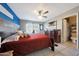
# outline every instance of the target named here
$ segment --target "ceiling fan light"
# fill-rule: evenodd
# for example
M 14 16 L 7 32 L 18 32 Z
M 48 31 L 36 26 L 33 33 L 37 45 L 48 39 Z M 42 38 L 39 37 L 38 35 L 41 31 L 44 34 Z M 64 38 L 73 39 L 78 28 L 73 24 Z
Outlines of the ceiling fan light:
M 35 9 L 34 12 L 36 15 L 39 15 L 37 11 Z
M 39 19 L 43 19 L 42 16 L 38 16 Z

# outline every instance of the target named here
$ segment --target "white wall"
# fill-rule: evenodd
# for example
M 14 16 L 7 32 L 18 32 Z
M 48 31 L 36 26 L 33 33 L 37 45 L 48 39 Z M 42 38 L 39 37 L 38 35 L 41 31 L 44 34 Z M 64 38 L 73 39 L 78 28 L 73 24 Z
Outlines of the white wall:
M 20 22 L 20 26 L 21 30 L 25 32 L 26 30 L 26 21 L 25 20 L 21 20 Z

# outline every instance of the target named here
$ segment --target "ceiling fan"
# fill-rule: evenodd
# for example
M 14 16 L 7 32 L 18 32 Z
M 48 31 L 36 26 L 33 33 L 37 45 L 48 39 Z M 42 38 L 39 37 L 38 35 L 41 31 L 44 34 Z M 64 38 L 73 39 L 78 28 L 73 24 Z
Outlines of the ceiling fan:
M 47 18 L 48 10 L 44 11 L 46 10 L 39 10 L 38 12 L 37 10 L 37 15 L 43 18 Z

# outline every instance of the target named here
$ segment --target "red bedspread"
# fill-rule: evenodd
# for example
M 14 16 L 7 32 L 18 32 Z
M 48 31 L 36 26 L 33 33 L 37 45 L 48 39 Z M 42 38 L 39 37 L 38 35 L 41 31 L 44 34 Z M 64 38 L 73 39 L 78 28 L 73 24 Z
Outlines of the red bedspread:
M 30 35 L 31 36 L 27 39 L 48 39 L 48 36 L 44 34 L 34 34 Z
M 8 42 L 2 45 L 2 49 L 3 48 L 7 50 L 14 50 L 14 55 L 25 55 L 31 52 L 44 48 L 50 47 L 51 45 L 50 39 L 49 39 L 47 35 L 43 34 L 32 34 L 34 35 L 29 35 L 31 36 L 27 39 L 16 41 L 12 42 Z

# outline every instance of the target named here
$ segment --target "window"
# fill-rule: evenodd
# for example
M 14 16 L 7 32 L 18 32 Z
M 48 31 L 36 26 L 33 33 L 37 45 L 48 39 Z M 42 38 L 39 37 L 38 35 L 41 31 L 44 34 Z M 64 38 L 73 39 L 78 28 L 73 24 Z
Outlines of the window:
M 43 30 L 44 30 L 44 25 L 42 24 L 38 24 L 40 25 L 39 29 L 40 27 L 40 31 Z
M 27 23 L 26 26 L 26 33 L 30 34 L 35 33 L 39 33 L 40 32 L 39 25 L 40 24 L 34 23 Z
M 31 34 L 33 29 L 32 23 L 27 23 L 26 26 L 26 33 Z

